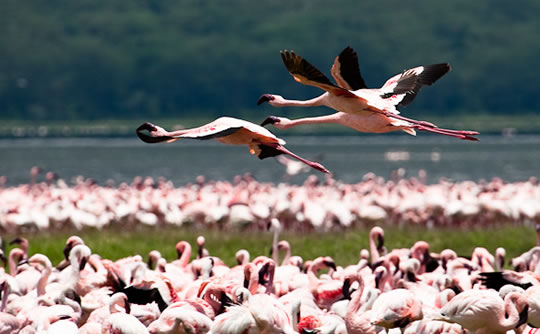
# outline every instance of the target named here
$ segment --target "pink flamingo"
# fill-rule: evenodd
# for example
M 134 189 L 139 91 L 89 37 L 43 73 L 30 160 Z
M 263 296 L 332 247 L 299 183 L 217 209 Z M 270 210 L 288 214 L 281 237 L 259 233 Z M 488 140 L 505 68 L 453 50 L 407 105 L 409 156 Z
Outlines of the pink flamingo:
M 413 293 L 405 289 L 396 289 L 381 294 L 375 301 L 372 308 L 371 324 L 383 327 L 387 329 L 396 328 L 396 327 L 403 328 L 414 321 L 419 320 L 423 318 L 422 303 Z
M 163 311 L 157 320 L 150 324 L 148 328 L 148 333 L 187 333 L 200 334 L 207 333 L 210 329 L 212 325 L 212 320 L 202 313 L 187 307 L 169 307 Z
M 366 309 L 362 302 L 362 295 L 364 291 L 364 282 L 360 271 L 349 275 L 345 276 L 343 290 L 345 295 L 349 296 L 349 287 L 355 280 L 359 284 L 358 288 L 350 295 L 351 299 L 347 305 L 345 318 L 344 318 L 348 334 L 374 334 L 377 332 L 375 326 L 370 323 L 371 311 Z
M 339 112 L 331 115 L 292 120 L 285 118 L 270 116 L 264 121 L 263 125 L 271 123 L 278 128 L 284 129 L 303 124 L 337 123 L 354 129 L 361 132 L 382 133 L 401 130 L 413 135 L 419 130 L 475 141 L 479 139 L 472 137 L 479 132 L 442 129 L 429 122 L 413 120 L 399 115 L 398 107 L 403 107 L 409 104 L 423 86 L 432 84 L 450 70 L 450 64 L 436 64 L 416 67 L 405 71 L 387 80 L 385 84 L 379 89 L 368 89 L 360 74 L 356 52 L 351 48 L 347 46 L 335 60 L 331 72 L 338 85 L 334 85 L 325 75 L 304 59 L 291 51 L 281 51 L 281 56 L 286 68 L 297 82 L 317 87 L 327 91 L 318 97 L 306 101 L 288 100 L 279 95 L 265 94 L 260 97 L 257 103 L 267 102 L 271 105 L 277 107 L 290 106 L 327 106 Z
M 316 303 L 320 308 L 329 310 L 332 304 L 343 297 L 342 287 L 343 283 L 341 281 L 332 279 L 321 279 L 316 276 L 319 269 L 326 268 L 336 269 L 335 263 L 331 257 L 325 256 L 327 257 L 319 257 L 314 260 L 313 261 L 308 268 L 307 272 L 309 283 L 309 288 L 313 295 Z
M 383 251 L 384 243 L 384 230 L 378 226 L 374 226 L 370 231 L 369 238 L 369 242 L 371 258 L 371 262 L 372 264 L 376 263 L 379 259 Z
M 475 289 L 465 291 L 457 295 L 448 302 L 440 311 L 435 319 L 459 324 L 463 327 L 477 333 L 503 334 L 526 323 L 527 317 L 528 304 L 526 298 L 515 292 L 507 294 L 503 300 L 495 290 L 481 290 Z
M 158 126 L 146 122 L 137 128 L 137 134 L 141 140 L 148 143 L 167 142 L 171 142 L 183 138 L 199 139 L 200 140 L 215 139 L 219 142 L 226 144 L 241 145 L 248 145 L 250 153 L 255 155 L 260 159 L 285 154 L 290 156 L 324 173 L 330 173 L 325 167 L 318 163 L 306 160 L 288 150 L 284 147 L 285 141 L 277 137 L 269 131 L 261 126 L 242 120 L 229 117 L 221 117 L 212 122 L 197 128 L 173 131 L 169 132 Z

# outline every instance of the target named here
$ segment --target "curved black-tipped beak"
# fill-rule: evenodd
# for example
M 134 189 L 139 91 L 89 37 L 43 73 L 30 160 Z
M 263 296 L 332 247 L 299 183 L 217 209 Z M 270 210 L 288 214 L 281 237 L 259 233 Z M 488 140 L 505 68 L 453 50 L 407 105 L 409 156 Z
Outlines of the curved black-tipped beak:
M 4 254 L 2 253 L 0 253 L 0 261 L 2 261 L 4 267 L 7 263 L 7 260 Z
M 174 138 L 169 136 L 165 136 L 155 137 L 150 135 L 149 133 L 153 131 L 156 131 L 156 126 L 151 123 L 147 122 L 145 122 L 136 129 L 137 136 L 144 142 L 149 143 L 157 143 L 167 141 L 174 139 Z
M 335 263 L 331 261 L 324 261 L 324 263 L 328 268 L 332 268 L 335 271 L 337 269 Z
M 67 244 L 66 245 L 64 248 L 63 253 L 65 257 L 66 260 L 69 260 L 69 255 L 71 251 L 72 247 L 73 249 L 73 245 L 71 242 Z
M 274 116 L 268 116 L 261 124 L 261 126 L 264 126 L 268 124 L 272 124 L 279 123 L 280 121 L 278 117 Z
M 257 101 L 257 105 L 261 105 L 263 103 L 271 101 L 275 99 L 275 97 L 270 94 L 262 94 Z
M 17 265 L 18 266 L 25 264 L 26 264 L 30 263 L 28 261 L 28 259 L 24 259 L 20 261 L 19 261 Z
M 347 299 L 351 300 L 350 289 L 351 285 L 349 279 L 345 279 L 343 282 L 342 289 L 342 293 L 346 300 Z
M 9 245 L 17 244 L 21 244 L 22 242 L 22 238 L 18 237 L 15 238 L 9 242 Z
M 268 282 L 266 278 L 266 276 L 269 272 L 269 264 L 267 263 L 264 265 L 263 265 L 259 271 L 258 276 L 258 282 L 260 285 L 264 285 Z
M 383 250 L 384 244 L 384 236 L 380 235 L 378 235 L 377 245 L 377 249 L 380 253 L 381 250 Z
M 527 323 L 528 319 L 528 313 L 529 307 L 530 306 L 526 305 L 523 310 L 519 313 L 519 320 L 515 328 L 517 328 L 526 323 Z
M 82 271 L 84 268 L 88 260 L 89 259 L 85 256 L 81 258 L 81 261 L 79 266 L 79 270 Z

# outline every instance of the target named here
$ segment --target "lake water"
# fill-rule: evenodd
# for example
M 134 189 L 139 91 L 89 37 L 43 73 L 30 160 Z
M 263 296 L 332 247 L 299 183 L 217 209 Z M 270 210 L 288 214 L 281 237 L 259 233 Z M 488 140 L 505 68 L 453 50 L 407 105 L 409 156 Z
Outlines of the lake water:
M 178 186 L 191 182 L 199 175 L 204 175 L 209 180 L 232 180 L 234 176 L 249 172 L 259 181 L 279 182 L 283 180 L 285 168 L 272 158 L 260 160 L 249 154 L 246 146 L 227 146 L 211 141 L 184 140 L 168 144 L 146 144 L 134 138 L 66 138 L 0 139 L 0 174 L 8 177 L 8 186 L 29 182 L 29 169 L 35 165 L 42 167 L 44 171 L 55 171 L 59 176 L 67 181 L 78 175 L 94 179 L 101 184 L 110 178 L 116 182 L 131 181 L 134 176 L 162 176 L 172 181 Z M 364 135 L 340 137 L 284 137 L 290 150 L 308 159 L 319 160 L 334 173 L 336 179 L 349 183 L 359 182 L 366 173 L 371 172 L 389 179 L 393 171 L 402 168 L 406 177 L 417 176 L 419 169 L 427 170 L 427 183 L 435 183 L 442 177 L 455 181 L 488 179 L 498 177 L 511 182 L 525 180 L 532 176 L 540 177 L 540 135 L 517 135 L 511 137 L 480 135 L 481 142 L 472 142 L 439 136 L 420 134 L 416 137 L 404 135 Z M 303 182 L 308 174 L 299 174 L 290 180 L 294 183 Z M 315 170 L 316 175 L 323 175 Z

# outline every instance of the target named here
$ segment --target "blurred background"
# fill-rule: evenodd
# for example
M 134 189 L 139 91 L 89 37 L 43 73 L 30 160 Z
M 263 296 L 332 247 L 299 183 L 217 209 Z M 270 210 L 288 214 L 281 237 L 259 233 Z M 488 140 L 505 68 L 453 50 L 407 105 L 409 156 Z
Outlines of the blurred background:
M 90 0 L 68 1 L 4 0 L 0 8 L 0 138 L 125 137 L 135 141 L 134 130 L 142 121 L 151 121 L 166 127 L 195 126 L 225 114 L 259 123 L 269 114 L 293 117 L 331 113 L 327 108 L 275 108 L 255 105 L 261 93 L 274 93 L 290 98 L 304 99 L 319 95 L 321 90 L 296 83 L 283 66 L 279 53 L 283 49 L 294 50 L 328 75 L 335 56 L 349 44 L 358 52 L 362 74 L 370 87 L 380 87 L 387 78 L 408 68 L 423 64 L 449 62 L 454 69 L 432 87 L 425 88 L 412 104 L 401 111 L 409 117 L 425 119 L 444 127 L 477 130 L 485 134 L 512 136 L 538 133 L 540 129 L 539 69 L 536 63 L 540 56 L 539 21 L 540 3 L 533 0 L 521 1 L 519 6 L 509 1 L 463 0 L 443 2 L 421 1 L 410 3 L 394 0 L 384 2 L 350 1 L 191 1 L 120 1 Z M 342 127 L 299 127 L 286 131 L 271 130 L 280 135 L 348 135 L 362 138 L 366 136 Z M 19 145 L 25 153 L 27 147 L 50 147 L 49 143 L 3 141 L 0 152 L 20 157 L 23 153 L 7 150 Z M 26 179 L 29 166 L 3 164 L 0 176 L 22 170 Z M 446 157 L 440 143 L 428 142 L 427 155 L 436 150 L 442 163 Z M 389 135 L 389 146 L 379 154 L 404 149 L 390 145 L 408 135 Z M 57 169 L 61 166 L 31 155 L 34 164 Z M 539 141 L 528 138 L 529 147 L 522 147 L 522 140 L 512 144 L 529 152 Z M 469 143 L 469 147 L 484 148 L 485 139 L 481 144 Z

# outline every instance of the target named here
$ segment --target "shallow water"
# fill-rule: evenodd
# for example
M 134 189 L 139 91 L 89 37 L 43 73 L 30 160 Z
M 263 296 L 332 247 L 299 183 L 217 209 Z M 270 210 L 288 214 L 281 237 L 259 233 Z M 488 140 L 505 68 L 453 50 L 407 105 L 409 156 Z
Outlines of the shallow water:
M 272 158 L 261 160 L 249 155 L 247 146 L 227 146 L 211 141 L 184 140 L 168 144 L 146 144 L 135 138 L 72 138 L 0 139 L 0 174 L 8 177 L 8 186 L 29 182 L 29 169 L 35 165 L 42 167 L 44 171 L 54 171 L 62 178 L 68 181 L 78 175 L 91 178 L 101 184 L 110 178 L 116 182 L 131 181 L 134 176 L 162 176 L 173 181 L 175 185 L 182 185 L 193 181 L 200 174 L 211 180 L 232 180 L 234 176 L 249 172 L 259 181 L 278 182 L 283 181 L 285 168 Z M 405 177 L 417 176 L 420 169 L 427 171 L 427 183 L 435 183 L 442 177 L 454 181 L 490 179 L 496 176 L 512 182 L 525 180 L 532 176 L 540 177 L 540 135 L 520 135 L 509 137 L 480 135 L 481 142 L 472 142 L 437 136 L 420 134 L 416 137 L 404 135 L 365 135 L 337 137 L 284 137 L 290 150 L 308 159 L 319 160 L 334 173 L 335 178 L 348 183 L 360 182 L 366 173 L 372 172 L 387 179 L 391 177 L 393 171 L 402 168 Z M 298 183 L 303 182 L 308 174 L 304 173 L 293 177 L 289 182 Z M 322 173 L 312 172 L 322 177 Z

